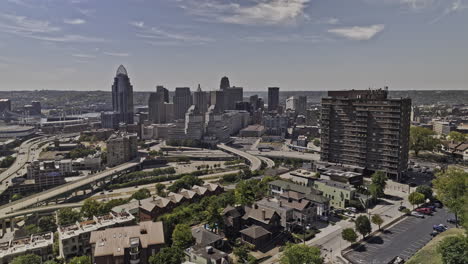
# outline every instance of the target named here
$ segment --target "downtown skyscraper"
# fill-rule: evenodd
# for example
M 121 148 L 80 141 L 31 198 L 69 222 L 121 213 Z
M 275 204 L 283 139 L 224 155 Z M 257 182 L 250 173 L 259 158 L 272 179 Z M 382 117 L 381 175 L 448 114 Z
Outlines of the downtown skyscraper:
M 118 121 L 123 123 L 130 124 L 134 124 L 134 115 L 133 92 L 133 87 L 130 82 L 127 71 L 123 65 L 120 65 L 116 73 L 116 77 L 114 78 L 114 82 L 112 86 L 112 101 L 113 111 L 118 117 Z

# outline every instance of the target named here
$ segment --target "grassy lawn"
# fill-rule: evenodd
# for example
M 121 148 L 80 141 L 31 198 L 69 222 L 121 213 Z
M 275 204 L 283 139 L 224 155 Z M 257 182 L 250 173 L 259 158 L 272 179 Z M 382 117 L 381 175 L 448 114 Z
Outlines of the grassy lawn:
M 406 264 L 423 264 L 427 263 L 436 264 L 442 264 L 442 260 L 440 255 L 437 251 L 437 247 L 440 241 L 447 237 L 459 235 L 464 233 L 463 229 L 458 229 L 452 228 L 438 235 L 433 239 L 425 246 L 418 251 L 415 255 L 406 262 Z

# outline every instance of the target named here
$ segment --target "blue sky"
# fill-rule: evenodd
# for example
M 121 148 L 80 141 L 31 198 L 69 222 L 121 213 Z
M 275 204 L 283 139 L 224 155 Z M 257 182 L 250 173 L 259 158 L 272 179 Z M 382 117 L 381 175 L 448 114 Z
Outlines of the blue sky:
M 0 74 L 2 81 L 1 90 L 40 89 L 83 90 L 109 90 L 117 67 L 124 63 L 136 91 L 152 91 L 158 83 L 172 90 L 179 86 L 189 86 L 194 89 L 199 82 L 205 90 L 217 89 L 221 76 L 228 75 L 232 85 L 241 86 L 248 91 L 264 90 L 269 86 L 279 86 L 283 90 L 308 90 L 353 89 L 388 86 L 392 89 L 468 89 L 468 0 L 0 0 Z

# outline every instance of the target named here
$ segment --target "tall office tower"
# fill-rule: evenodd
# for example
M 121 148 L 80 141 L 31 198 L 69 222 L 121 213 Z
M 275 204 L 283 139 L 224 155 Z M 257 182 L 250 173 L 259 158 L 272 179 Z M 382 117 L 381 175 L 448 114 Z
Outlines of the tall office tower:
M 223 90 L 227 88 L 230 88 L 230 83 L 228 77 L 224 76 L 225 77 L 222 77 L 220 84 L 220 89 Z
M 179 87 L 175 89 L 175 94 L 173 98 L 174 108 L 174 118 L 177 119 L 185 119 L 185 115 L 187 111 L 192 104 L 192 97 L 191 93 L 190 88 L 186 87 Z
M 223 90 L 224 94 L 224 106 L 225 110 L 235 110 L 236 104 L 238 102 L 242 102 L 243 100 L 243 88 L 241 87 L 232 87 L 230 88 L 226 88 Z
M 168 89 L 167 89 L 163 86 L 158 85 L 157 87 L 156 85 L 156 92 L 162 94 L 163 96 L 164 102 L 169 103 L 169 93 Z
M 317 126 L 320 118 L 320 110 L 316 108 L 306 109 L 306 125 L 311 126 Z
M 411 99 L 407 98 L 396 99 L 388 98 L 388 87 L 384 89 L 370 90 L 328 91 L 328 97 L 322 98 L 321 131 L 321 160 L 357 166 L 362 167 L 370 171 L 385 171 L 389 177 L 393 177 L 399 180 L 402 172 L 407 169 L 409 145 Z
M 193 94 L 193 102 L 195 106 L 195 111 L 200 114 L 202 114 L 204 115 L 208 109 L 208 93 L 201 90 L 200 84 L 199 86 L 198 84 L 198 89 Z
M 304 115 L 306 114 L 307 104 L 307 96 L 299 96 L 297 102 L 295 111 L 300 115 Z
M 269 87 L 268 90 L 268 111 L 273 111 L 278 110 L 279 102 L 279 87 Z
M 216 90 L 218 91 L 211 91 L 210 95 L 210 99 L 211 105 L 214 105 L 214 107 L 213 111 L 216 113 L 220 113 L 224 112 L 225 108 L 225 102 L 224 91 L 220 90 Z
M 256 110 L 259 108 L 258 101 L 258 97 L 259 99 L 258 95 L 253 95 L 249 97 L 249 101 L 253 110 L 255 111 Z
M 112 99 L 113 111 L 119 113 L 119 122 L 130 124 L 134 124 L 134 118 L 133 91 L 133 87 L 130 82 L 127 72 L 124 66 L 120 65 L 118 68 L 114 82 L 112 86 Z
M 31 102 L 32 108 L 33 110 L 35 115 L 41 115 L 41 109 L 42 111 L 41 104 L 39 101 L 33 101 Z
M 149 120 L 154 124 L 161 124 L 166 122 L 165 118 L 166 116 L 164 97 L 164 91 L 160 90 L 155 93 L 151 93 L 148 102 L 148 108 Z
M 192 105 L 187 111 L 185 118 L 185 135 L 186 139 L 189 139 L 200 140 L 203 136 L 205 128 L 204 129 L 205 124 L 204 120 L 205 116 L 197 112 L 195 105 Z
M 0 113 L 7 111 L 11 111 L 11 103 L 10 99 L 0 99 Z

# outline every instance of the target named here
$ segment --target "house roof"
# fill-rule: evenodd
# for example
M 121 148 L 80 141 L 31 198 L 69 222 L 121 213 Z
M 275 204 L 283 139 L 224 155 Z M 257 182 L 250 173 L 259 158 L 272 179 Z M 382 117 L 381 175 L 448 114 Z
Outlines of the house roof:
M 261 208 L 257 207 L 257 208 L 246 207 L 245 209 L 246 213 L 242 218 L 246 220 L 250 218 L 266 224 L 269 224 L 275 214 L 279 217 L 275 210 L 268 208 L 263 207 Z
M 224 215 L 228 215 L 232 217 L 237 217 L 241 216 L 241 214 L 238 209 L 235 208 L 229 205 L 223 210 L 222 214 Z
M 279 187 L 285 190 L 290 190 L 304 194 L 313 192 L 315 190 L 310 187 L 305 186 L 301 185 L 286 181 L 280 180 L 276 180 L 269 183 L 271 185 Z
M 196 241 L 197 246 L 200 247 L 205 247 L 214 243 L 215 242 L 223 239 L 224 238 L 214 233 L 209 231 L 202 227 L 196 227 L 191 230 L 192 234 Z
M 200 195 L 204 195 L 208 190 L 206 187 L 202 187 L 197 185 L 195 185 L 192 187 L 192 191 L 194 191 Z
M 167 195 L 167 199 L 168 197 L 172 202 L 177 203 L 181 202 L 183 200 L 184 196 L 180 194 L 171 192 Z
M 240 233 L 241 233 L 254 239 L 256 239 L 262 237 L 266 235 L 271 234 L 269 231 L 264 228 L 260 226 L 254 225 L 240 231 Z
M 207 183 L 202 186 L 205 187 L 211 192 L 215 191 L 219 188 L 222 188 L 217 184 L 211 183 Z
M 146 248 L 151 245 L 165 244 L 163 224 L 162 222 L 156 222 L 146 221 L 144 222 L 140 222 L 139 225 L 129 226 L 124 227 L 110 228 L 103 230 L 91 232 L 90 241 L 91 244 L 96 244 L 93 256 L 123 256 L 126 248 L 130 247 L 132 243 L 137 243 L 141 245 L 141 247 Z
M 183 189 L 182 189 L 178 192 L 188 199 L 192 199 L 197 193 L 191 190 Z

